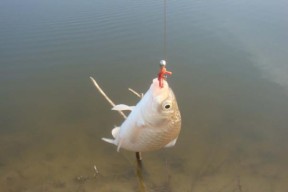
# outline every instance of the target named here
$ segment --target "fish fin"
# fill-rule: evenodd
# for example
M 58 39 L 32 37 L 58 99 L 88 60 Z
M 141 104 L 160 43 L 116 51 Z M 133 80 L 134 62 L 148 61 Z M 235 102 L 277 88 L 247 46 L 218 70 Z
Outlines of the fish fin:
M 115 127 L 111 132 L 114 138 L 116 138 L 117 137 L 119 133 L 120 127 Z
M 132 111 L 135 106 L 130 106 L 123 104 L 117 104 L 119 105 L 115 105 L 112 109 L 113 110 L 121 111 L 125 110 L 129 110 Z
M 118 145 L 116 144 L 116 140 L 111 139 L 107 138 L 102 138 L 102 140 L 106 142 L 111 144 L 117 145 L 117 153 L 118 151 L 119 153 L 122 142 L 120 141 Z
M 106 138 L 102 138 L 102 140 L 108 143 L 114 144 L 115 146 L 115 143 L 116 145 L 115 140 Z
M 122 138 L 118 144 L 117 148 L 117 152 L 119 152 L 122 144 L 123 139 L 122 141 Z
M 177 138 L 173 140 L 166 145 L 165 144 L 165 148 L 167 148 L 175 146 L 176 142 L 178 138 Z

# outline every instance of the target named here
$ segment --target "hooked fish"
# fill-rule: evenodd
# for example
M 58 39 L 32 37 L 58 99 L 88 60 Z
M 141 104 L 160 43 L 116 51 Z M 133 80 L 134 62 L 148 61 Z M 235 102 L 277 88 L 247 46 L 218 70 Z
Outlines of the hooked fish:
M 142 99 L 138 102 L 136 106 L 129 106 L 122 104 L 117 105 L 112 108 L 112 110 L 124 111 L 125 110 L 131 110 L 130 114 L 120 127 L 115 127 L 112 131 L 112 135 L 114 139 L 103 138 L 101 139 L 107 142 L 116 145 L 118 151 L 122 148 L 130 151 L 141 152 L 157 150 L 166 147 L 171 147 L 175 145 L 181 128 L 181 115 L 177 103 L 176 98 L 172 90 L 169 86 L 166 80 L 163 80 L 163 88 L 159 87 L 159 82 L 157 78 L 155 78 L 152 83 L 149 89 L 145 94 Z

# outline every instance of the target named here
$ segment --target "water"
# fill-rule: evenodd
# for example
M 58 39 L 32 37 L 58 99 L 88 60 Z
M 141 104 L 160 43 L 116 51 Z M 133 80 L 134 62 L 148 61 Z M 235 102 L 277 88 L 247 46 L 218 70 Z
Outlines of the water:
M 287 148 L 288 120 L 288 83 L 287 52 L 288 48 L 287 1 L 282 0 L 270 1 L 266 0 L 238 1 L 234 0 L 200 1 L 167 1 L 167 45 L 168 67 L 174 73 L 169 82 L 177 97 L 183 120 L 183 128 L 175 148 L 144 154 L 143 172 L 138 174 L 134 154 L 126 151 L 116 152 L 116 148 L 101 141 L 101 137 L 108 137 L 112 128 L 122 122 L 121 116 L 110 110 L 110 106 L 95 89 L 88 77 L 93 76 L 116 103 L 126 103 L 132 105 L 139 100 L 126 89 L 130 87 L 140 92 L 146 91 L 157 72 L 159 60 L 163 58 L 163 1 L 130 1 L 126 0 L 114 1 L 84 1 L 74 0 L 70 1 L 2 0 L 0 4 L 0 80 L 1 84 L 0 97 L 0 191 L 138 191 L 237 191 L 286 192 L 288 188 Z M 94 164 L 100 172 L 94 178 Z

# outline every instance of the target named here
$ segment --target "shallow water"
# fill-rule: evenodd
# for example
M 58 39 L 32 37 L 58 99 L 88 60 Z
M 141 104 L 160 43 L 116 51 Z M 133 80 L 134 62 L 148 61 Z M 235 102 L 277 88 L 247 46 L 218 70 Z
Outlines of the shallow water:
M 111 111 L 109 105 L 96 90 L 88 77 L 93 76 L 116 103 L 134 104 L 139 100 L 126 89 L 130 87 L 140 92 L 146 91 L 157 72 L 159 60 L 163 58 L 163 1 L 84 1 L 74 0 L 70 1 L 2 0 L 0 4 L 0 97 L 0 191 L 38 191 L 191 191 L 200 192 L 217 191 L 226 192 L 236 191 L 287 192 L 288 186 L 287 150 L 288 146 L 288 83 L 287 53 L 288 47 L 287 2 L 283 0 L 270 1 L 266 0 L 238 1 L 234 0 L 200 1 L 167 1 L 167 47 L 168 67 L 173 73 L 169 82 L 177 97 L 183 120 L 183 126 L 177 144 L 174 148 L 143 154 L 144 158 L 143 168 L 139 174 L 133 153 L 122 151 L 118 154 L 115 147 L 101 141 L 101 137 L 108 137 L 112 128 L 122 122 L 121 116 Z M 100 173 L 95 174 L 94 164 Z

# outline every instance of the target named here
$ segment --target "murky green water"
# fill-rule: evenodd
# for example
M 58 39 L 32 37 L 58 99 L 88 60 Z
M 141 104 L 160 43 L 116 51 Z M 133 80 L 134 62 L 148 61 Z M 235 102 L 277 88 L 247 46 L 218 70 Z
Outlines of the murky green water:
M 137 169 L 134 154 L 126 151 L 116 152 L 116 148 L 100 140 L 101 137 L 108 137 L 112 128 L 122 122 L 121 116 L 111 110 L 109 105 L 96 90 L 88 77 L 93 76 L 116 103 L 134 104 L 139 100 L 126 89 L 130 87 L 140 92 L 145 92 L 158 71 L 158 63 L 163 55 L 163 1 L 132 1 L 128 0 L 112 1 L 99 0 L 95 1 L 65 0 L 61 1 L 13 0 L 1 0 L 0 5 L 0 149 L 0 191 L 6 192 L 95 191 L 143 191 L 238 192 L 287 192 L 288 166 L 288 139 L 288 48 L 287 1 L 250 0 L 238 1 L 234 0 L 200 1 L 196 0 L 167 1 L 167 43 L 168 69 L 174 72 L 169 81 L 177 97 L 183 120 L 182 131 L 175 148 L 144 154 L 144 162 L 141 174 Z M 97 175 L 93 168 L 95 164 L 98 170 Z

